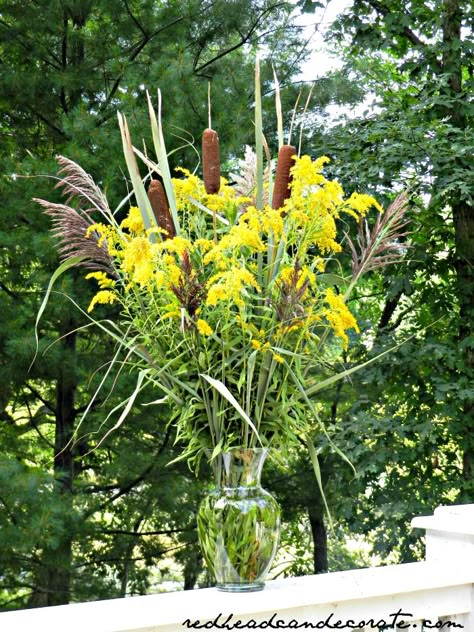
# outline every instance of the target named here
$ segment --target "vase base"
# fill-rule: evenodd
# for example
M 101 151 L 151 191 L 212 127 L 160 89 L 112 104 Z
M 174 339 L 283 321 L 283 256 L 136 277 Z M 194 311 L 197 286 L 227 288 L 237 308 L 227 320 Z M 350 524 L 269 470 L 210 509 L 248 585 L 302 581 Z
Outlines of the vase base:
M 226 592 L 239 593 L 250 592 L 254 592 L 263 590 L 265 585 L 264 582 L 256 582 L 252 583 L 233 583 L 217 584 L 216 587 L 219 591 Z

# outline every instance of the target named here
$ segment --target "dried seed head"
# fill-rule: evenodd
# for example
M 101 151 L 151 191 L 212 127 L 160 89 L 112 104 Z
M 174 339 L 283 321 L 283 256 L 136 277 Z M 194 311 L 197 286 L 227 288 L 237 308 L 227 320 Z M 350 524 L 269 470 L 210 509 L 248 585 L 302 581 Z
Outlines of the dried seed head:
M 181 260 L 181 269 L 182 273 L 177 284 L 172 284 L 171 289 L 180 302 L 182 308 L 184 308 L 189 316 L 194 317 L 198 309 L 201 305 L 206 295 L 206 288 L 199 282 L 198 275 L 193 268 L 188 252 L 184 251 Z
M 159 227 L 167 231 L 167 237 L 172 239 L 175 235 L 174 224 L 170 212 L 167 197 L 162 183 L 158 180 L 151 180 L 148 190 L 148 197 L 154 214 Z
M 291 168 L 295 162 L 296 148 L 290 145 L 283 145 L 279 150 L 272 202 L 272 208 L 277 210 L 283 207 L 285 200 L 290 197 L 290 184 L 292 179 Z
M 220 186 L 220 169 L 219 146 L 219 138 L 217 132 L 209 128 L 204 131 L 202 138 L 202 150 L 203 172 L 203 177 L 205 189 L 208 194 L 213 194 L 218 193 Z

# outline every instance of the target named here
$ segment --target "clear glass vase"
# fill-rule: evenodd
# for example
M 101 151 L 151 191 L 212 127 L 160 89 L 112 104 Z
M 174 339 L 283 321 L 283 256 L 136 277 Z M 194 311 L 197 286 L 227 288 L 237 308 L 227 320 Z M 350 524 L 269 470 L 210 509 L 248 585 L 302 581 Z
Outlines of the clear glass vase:
M 274 497 L 261 487 L 260 478 L 264 462 L 268 453 L 268 449 L 237 449 L 222 455 L 218 477 L 219 485 L 205 497 L 200 506 L 197 519 L 200 546 L 208 568 L 214 576 L 218 590 L 230 592 L 242 592 L 262 590 L 266 576 L 269 571 L 276 553 L 280 529 L 280 508 Z

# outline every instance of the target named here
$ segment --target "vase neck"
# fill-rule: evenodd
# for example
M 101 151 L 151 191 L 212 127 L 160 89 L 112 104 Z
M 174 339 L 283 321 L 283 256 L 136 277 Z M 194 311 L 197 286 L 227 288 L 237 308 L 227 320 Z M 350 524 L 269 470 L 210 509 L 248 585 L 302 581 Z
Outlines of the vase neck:
M 244 449 L 235 449 L 225 453 L 222 456 L 222 467 L 220 481 L 220 487 L 259 487 L 263 465 L 268 454 L 268 448 L 246 448 Z

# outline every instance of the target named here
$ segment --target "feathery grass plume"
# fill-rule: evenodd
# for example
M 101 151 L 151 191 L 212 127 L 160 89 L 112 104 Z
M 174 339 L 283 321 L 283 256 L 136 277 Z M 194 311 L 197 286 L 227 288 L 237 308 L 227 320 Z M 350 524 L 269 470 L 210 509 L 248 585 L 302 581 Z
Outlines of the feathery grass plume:
M 113 216 L 105 196 L 89 174 L 85 172 L 83 168 L 73 161 L 63 156 L 59 155 L 56 160 L 60 167 L 58 174 L 62 177 L 55 188 L 62 188 L 63 195 L 67 195 L 66 202 L 69 205 L 73 200 L 76 204 L 78 209 L 84 209 L 89 212 L 96 210 L 100 212 L 109 222 Z
M 211 128 L 207 128 L 203 133 L 202 140 L 202 151 L 203 179 L 206 193 L 211 194 L 217 194 L 220 188 L 220 168 L 219 145 L 219 138 L 217 132 Z
M 257 170 L 256 166 L 257 162 L 256 154 L 250 146 L 246 145 L 245 150 L 244 159 L 238 160 L 238 173 L 231 172 L 229 175 L 233 182 L 233 189 L 237 196 L 252 198 L 251 205 L 256 206 Z M 263 194 L 263 198 L 262 202 L 264 206 L 268 204 L 268 187 L 264 185 Z M 269 167 L 266 166 L 263 178 L 264 184 L 269 183 Z
M 102 238 L 102 242 L 99 246 L 100 235 L 94 231 L 86 238 L 86 230 L 95 223 L 89 216 L 91 210 L 83 210 L 79 212 L 67 205 L 53 203 L 37 198 L 32 199 L 45 209 L 45 213 L 52 218 L 53 227 L 51 232 L 58 241 L 57 247 L 62 261 L 76 257 L 85 257 L 84 261 L 78 262 L 77 266 L 82 267 L 96 271 L 100 270 L 104 271 L 113 278 L 117 276 L 114 270 L 113 263 L 108 250 L 106 241 Z
M 284 205 L 285 200 L 290 197 L 290 184 L 292 179 L 291 168 L 295 163 L 294 158 L 296 151 L 295 147 L 291 145 L 283 145 L 279 151 L 275 181 L 273 190 L 272 207 L 275 211 L 279 209 Z
M 409 191 L 402 191 L 388 207 L 384 213 L 380 214 L 371 231 L 366 220 L 360 221 L 357 239 L 359 250 L 346 233 L 346 235 L 352 255 L 352 278 L 350 289 L 356 284 L 358 280 L 365 272 L 399 262 L 404 256 L 407 246 L 399 240 L 409 234 L 404 228 L 410 221 L 404 218 L 408 205 Z
M 167 231 L 167 238 L 173 238 L 175 235 L 174 227 L 166 194 L 162 183 L 158 180 L 152 179 L 148 188 L 148 197 L 156 220 L 159 227 Z
M 102 270 L 115 278 L 116 276 L 106 242 L 103 238 L 99 245 L 100 236 L 95 232 L 86 237 L 86 231 L 95 222 L 90 214 L 97 212 L 110 222 L 114 223 L 114 219 L 105 196 L 89 174 L 84 171 L 77 163 L 63 156 L 58 155 L 56 160 L 60 167 L 58 172 L 60 179 L 55 188 L 62 188 L 62 192 L 66 197 L 66 204 L 56 204 L 37 198 L 33 199 L 42 206 L 53 221 L 52 233 L 58 240 L 57 247 L 62 261 L 75 257 L 86 257 L 77 265 L 88 269 Z M 68 205 L 72 202 L 76 203 L 77 209 Z

